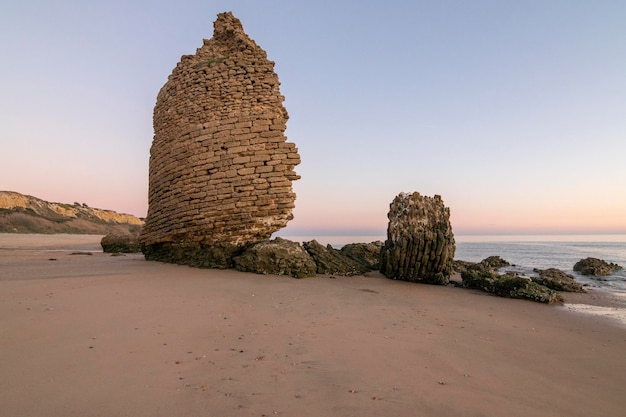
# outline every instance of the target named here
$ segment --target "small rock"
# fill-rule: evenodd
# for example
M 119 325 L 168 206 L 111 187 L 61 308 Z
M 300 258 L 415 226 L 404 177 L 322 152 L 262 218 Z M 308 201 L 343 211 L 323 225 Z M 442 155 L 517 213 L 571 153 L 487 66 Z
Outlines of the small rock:
M 103 237 L 100 243 L 105 253 L 136 253 L 141 252 L 141 246 L 136 235 L 128 234 L 112 233 Z

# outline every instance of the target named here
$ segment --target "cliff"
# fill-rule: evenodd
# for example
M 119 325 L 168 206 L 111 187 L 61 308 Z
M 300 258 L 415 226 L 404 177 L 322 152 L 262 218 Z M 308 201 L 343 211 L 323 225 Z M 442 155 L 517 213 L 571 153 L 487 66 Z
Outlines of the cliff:
M 88 207 L 80 203 L 67 204 L 45 201 L 35 197 L 9 191 L 0 191 L 0 232 L 5 233 L 64 233 L 87 234 L 106 234 L 114 232 L 128 232 L 134 234 L 138 234 L 143 224 L 143 220 L 128 214 L 121 214 L 114 211 Z

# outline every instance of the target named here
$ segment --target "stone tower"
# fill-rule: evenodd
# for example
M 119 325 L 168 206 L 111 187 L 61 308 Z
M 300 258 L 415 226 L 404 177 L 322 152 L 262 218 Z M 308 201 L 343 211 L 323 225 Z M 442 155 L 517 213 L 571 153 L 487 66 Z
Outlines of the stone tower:
M 140 239 L 146 259 L 209 267 L 229 267 L 232 257 L 249 245 L 267 239 L 293 218 L 295 194 L 292 190 L 292 181 L 299 179 L 293 168 L 300 163 L 300 157 L 294 144 L 286 141 L 285 131 L 288 117 L 279 88 L 280 83 L 274 69 L 274 62 L 268 60 L 266 52 L 244 33 L 241 22 L 231 12 L 219 14 L 214 24 L 214 34 L 192 55 L 184 55 L 158 94 L 153 116 L 154 137 L 150 153 L 148 214 Z
M 399 194 L 390 205 L 387 238 L 381 251 L 381 273 L 390 278 L 435 284 L 447 284 L 451 273 L 455 250 L 455 242 L 449 218 L 450 212 L 439 195 L 432 197 L 423 196 L 415 192 L 411 194 L 405 193 Z

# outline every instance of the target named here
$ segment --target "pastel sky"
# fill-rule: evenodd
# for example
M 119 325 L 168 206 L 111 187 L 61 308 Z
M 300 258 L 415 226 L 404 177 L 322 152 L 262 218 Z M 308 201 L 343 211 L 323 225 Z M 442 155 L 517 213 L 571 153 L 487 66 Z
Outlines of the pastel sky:
M 157 93 L 183 54 L 193 54 L 212 33 L 216 13 L 230 10 L 242 21 L 245 30 L 274 60 L 290 118 L 286 134 L 298 147 L 303 162 L 295 170 L 303 177 L 293 185 L 297 196 L 295 218 L 284 232 L 296 234 L 384 233 L 389 205 L 397 193 L 417 191 L 425 195 L 439 194 L 450 209 L 454 233 L 626 233 L 626 0 L 425 0 L 348 1 L 240 0 L 236 1 L 182 0 L 173 1 L 5 0 L 0 5 L 0 190 L 15 191 L 56 202 L 76 202 L 142 216 L 147 213 L 148 163 L 152 134 L 152 112 Z

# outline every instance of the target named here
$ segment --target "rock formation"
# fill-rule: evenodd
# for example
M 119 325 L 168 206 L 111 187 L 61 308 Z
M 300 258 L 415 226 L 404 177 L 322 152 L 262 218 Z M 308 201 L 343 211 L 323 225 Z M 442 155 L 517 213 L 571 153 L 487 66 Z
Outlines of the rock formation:
M 586 292 L 582 285 L 576 281 L 572 275 L 568 274 L 561 270 L 556 268 L 549 268 L 545 270 L 534 269 L 540 275 L 537 277 L 531 277 L 532 281 L 557 291 L 572 292 L 579 292 L 581 293 Z
M 138 241 L 138 237 L 135 235 L 124 233 L 113 233 L 106 235 L 102 238 L 100 243 L 104 253 L 136 253 L 141 252 L 141 247 Z
M 468 288 L 481 290 L 487 292 L 503 297 L 523 299 L 545 303 L 552 303 L 562 301 L 562 297 L 554 290 L 534 282 L 530 279 L 518 276 L 513 273 L 499 274 L 493 269 L 481 263 L 468 266 L 461 274 L 463 287 Z
M 299 243 L 277 237 L 273 240 L 260 242 L 245 250 L 241 255 L 234 257 L 233 261 L 235 269 L 245 272 L 252 272 L 261 274 L 288 275 L 297 278 L 311 277 L 316 275 L 316 266 L 315 262 Z
M 339 250 L 334 249 L 331 245 L 324 246 L 315 240 L 307 242 L 303 242 L 303 246 L 314 261 L 316 265 L 316 272 L 319 274 L 329 274 L 349 276 L 362 274 L 369 271 L 370 269 L 347 256 Z
M 497 269 L 502 268 L 508 266 L 510 266 L 510 263 L 499 256 L 489 256 L 481 261 L 480 263 L 487 268 Z
M 345 245 L 339 251 L 344 255 L 360 264 L 368 270 L 380 270 L 380 254 L 383 244 L 381 241 L 376 241 L 369 243 L 353 243 Z
M 589 257 L 579 261 L 574 265 L 573 270 L 578 272 L 583 275 L 600 276 L 604 276 L 611 275 L 613 272 L 624 269 L 622 267 L 614 263 L 609 263 L 603 260 L 597 258 Z
M 340 250 L 334 249 L 331 245 L 323 246 L 314 240 L 301 244 L 277 237 L 273 240 L 262 241 L 247 248 L 239 255 L 233 257 L 233 265 L 235 269 L 246 272 L 252 272 L 261 274 L 288 275 L 298 278 L 309 277 L 319 274 L 326 274 L 352 276 L 378 269 L 382 242 L 347 244 Z
M 387 238 L 381 252 L 381 272 L 389 278 L 436 284 L 447 284 L 453 268 L 453 261 L 455 250 L 455 243 L 449 219 L 450 214 L 449 208 L 445 207 L 440 196 L 426 197 L 416 192 L 411 194 L 401 193 L 391 203 L 388 215 L 389 220 L 387 232 Z
M 241 22 L 229 12 L 220 14 L 214 24 L 213 38 L 205 41 L 194 55 L 183 56 L 158 95 L 154 111 L 154 138 L 150 153 L 149 188 L 149 207 L 146 222 L 140 237 L 146 259 L 209 267 L 230 267 L 232 258 L 243 248 L 267 239 L 291 220 L 295 198 L 291 182 L 300 178 L 293 170 L 301 161 L 295 144 L 287 142 L 284 134 L 288 117 L 279 88 L 280 84 L 272 62 L 267 59 L 266 52 L 244 33 Z

